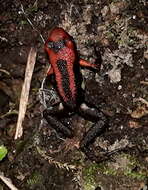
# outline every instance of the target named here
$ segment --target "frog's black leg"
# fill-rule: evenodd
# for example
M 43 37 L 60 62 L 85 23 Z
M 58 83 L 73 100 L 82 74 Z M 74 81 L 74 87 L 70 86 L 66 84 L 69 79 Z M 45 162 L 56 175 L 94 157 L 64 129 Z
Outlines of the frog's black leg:
M 73 136 L 72 131 L 65 126 L 60 122 L 58 121 L 56 117 L 49 115 L 48 114 L 48 110 L 46 113 L 46 109 L 43 114 L 45 119 L 46 119 L 49 124 L 51 124 L 52 127 L 58 132 L 60 132 L 66 137 L 72 138 Z
M 96 122 L 87 132 L 84 136 L 80 143 L 80 149 L 85 153 L 88 158 L 97 162 L 100 161 L 100 158 L 97 158 L 93 152 L 90 148 L 89 145 L 93 143 L 95 141 L 96 137 L 100 136 L 105 130 L 108 126 L 108 124 L 107 119 L 103 113 L 99 111 L 95 108 L 89 108 L 87 105 L 83 104 L 80 107 L 79 113 L 85 118 L 90 119 L 88 120 L 96 121 Z
M 59 121 L 58 122 L 57 116 L 60 115 L 58 116 L 62 115 L 63 109 L 63 105 L 60 103 L 59 105 L 52 108 L 45 109 L 43 112 L 43 116 L 47 121 L 57 132 L 61 132 L 65 137 L 69 137 L 69 138 L 73 137 L 72 131 L 65 126 Z
M 103 113 L 96 108 L 94 107 L 89 107 L 86 103 L 82 103 L 79 108 L 79 112 L 81 116 L 82 114 L 82 117 L 86 118 L 88 121 L 88 119 L 94 121 L 99 121 L 97 120 L 103 118 L 105 122 L 106 121 L 107 123 L 107 119 Z

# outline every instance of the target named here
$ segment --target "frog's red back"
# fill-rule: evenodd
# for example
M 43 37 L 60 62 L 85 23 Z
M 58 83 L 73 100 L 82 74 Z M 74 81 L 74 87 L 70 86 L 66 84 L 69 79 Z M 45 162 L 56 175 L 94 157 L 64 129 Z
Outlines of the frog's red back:
M 64 29 L 60 28 L 54 28 L 50 33 L 48 39 L 45 44 L 45 49 L 47 52 L 49 56 L 50 63 L 54 72 L 58 91 L 65 105 L 72 109 L 76 108 L 77 90 L 76 79 L 74 69 L 77 63 L 76 62 L 77 53 L 76 51 L 74 41 L 73 43 L 72 38 Z

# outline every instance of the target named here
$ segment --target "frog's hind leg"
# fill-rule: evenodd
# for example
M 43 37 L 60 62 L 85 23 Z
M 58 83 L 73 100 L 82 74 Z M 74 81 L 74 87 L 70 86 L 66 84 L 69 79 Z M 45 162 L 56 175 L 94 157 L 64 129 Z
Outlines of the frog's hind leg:
M 52 127 L 53 128 L 58 132 L 62 133 L 65 137 L 69 137 L 69 138 L 73 137 L 72 131 L 61 123 L 61 122 L 57 120 L 59 114 L 60 118 L 63 112 L 63 105 L 60 103 L 59 105 L 52 108 L 45 109 L 43 112 L 43 116 Z
M 85 118 L 90 119 L 88 120 L 96 121 L 96 122 L 86 133 L 82 139 L 80 143 L 80 148 L 86 155 L 90 160 L 94 160 L 94 161 L 98 162 L 99 160 L 93 152 L 93 151 L 90 150 L 90 145 L 94 142 L 96 138 L 102 134 L 108 126 L 108 124 L 106 116 L 101 112 L 98 109 L 94 108 L 89 108 L 87 105 L 83 104 L 80 107 L 79 113 Z

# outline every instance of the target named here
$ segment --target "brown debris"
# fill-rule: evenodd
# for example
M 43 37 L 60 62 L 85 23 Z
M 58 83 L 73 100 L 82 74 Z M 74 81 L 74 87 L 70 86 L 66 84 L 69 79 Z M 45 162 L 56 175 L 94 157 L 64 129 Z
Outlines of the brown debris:
M 129 127 L 132 128 L 140 128 L 142 126 L 138 123 L 140 122 L 136 122 L 131 120 L 130 122 L 129 120 Z
M 145 106 L 140 106 L 135 109 L 137 110 L 134 110 L 131 114 L 132 119 L 133 118 L 137 118 L 138 119 L 148 114 L 148 108 L 147 110 Z

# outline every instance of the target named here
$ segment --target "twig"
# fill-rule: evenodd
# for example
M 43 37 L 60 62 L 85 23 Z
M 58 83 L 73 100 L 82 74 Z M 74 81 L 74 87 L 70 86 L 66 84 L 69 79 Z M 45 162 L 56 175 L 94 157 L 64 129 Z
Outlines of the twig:
M 25 115 L 28 101 L 30 86 L 32 76 L 33 72 L 36 59 L 36 54 L 37 52 L 35 48 L 31 48 L 28 56 L 27 64 L 26 68 L 24 84 L 23 85 L 21 95 L 19 108 L 19 112 L 17 124 L 15 136 L 15 139 L 20 138 L 22 136 L 23 132 L 22 122 L 23 122 Z
M 0 115 L 1 120 L 2 119 L 8 116 L 13 115 L 18 115 L 18 111 L 16 110 L 9 110 L 8 112 L 2 115 Z
M 41 84 L 41 88 L 39 90 L 39 96 L 41 104 L 46 108 L 47 108 L 46 100 L 46 96 L 44 88 L 44 84 L 46 79 L 46 77 L 45 77 L 42 82 Z
M 143 84 L 148 85 L 148 81 L 140 81 L 140 84 Z
M 12 190 L 18 190 L 12 183 L 11 179 L 8 178 L 4 176 L 4 175 L 1 171 L 0 173 L 0 179 Z
M 3 69 L 0 69 L 0 72 L 2 72 L 9 76 L 10 76 L 10 74 L 7 70 Z
M 32 28 L 39 33 L 41 40 L 42 38 L 43 43 L 45 43 L 45 41 L 43 37 L 40 33 L 35 27 L 31 21 L 28 17 L 25 11 L 24 12 L 24 8 L 22 4 L 21 3 L 21 8 L 22 12 L 30 25 L 31 25 Z

